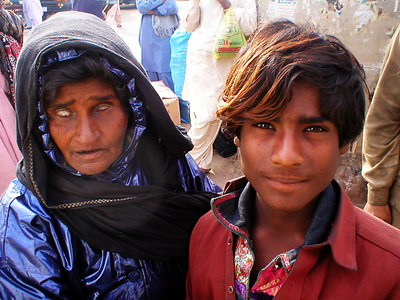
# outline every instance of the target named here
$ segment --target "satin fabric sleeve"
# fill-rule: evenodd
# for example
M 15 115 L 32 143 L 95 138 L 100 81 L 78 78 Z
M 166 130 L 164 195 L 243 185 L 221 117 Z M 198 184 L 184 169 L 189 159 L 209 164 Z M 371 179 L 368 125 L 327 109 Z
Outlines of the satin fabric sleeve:
M 367 114 L 364 130 L 363 141 L 363 160 L 362 175 L 368 183 L 368 203 L 375 205 L 387 205 L 389 198 L 389 191 L 398 176 L 399 169 L 400 149 L 400 41 L 400 26 L 399 26 L 392 39 L 386 54 L 373 99 Z
M 178 163 L 180 179 L 182 186 L 185 191 L 205 191 L 217 193 L 221 193 L 222 189 L 205 174 L 198 166 L 188 152 L 183 159 L 178 159 Z
M 1 243 L 0 252 L 0 299 L 72 299 L 76 293 L 71 291 L 71 281 L 67 285 L 67 280 L 61 266 L 65 269 L 71 269 L 71 258 L 65 248 L 71 249 L 71 245 L 66 245 L 70 238 L 64 236 L 65 240 L 59 240 L 52 238 L 57 234 L 69 232 L 58 222 L 54 223 L 52 219 L 40 206 L 29 208 L 23 204 L 27 197 L 35 197 L 15 179 L 10 185 L 1 199 L 0 210 Z

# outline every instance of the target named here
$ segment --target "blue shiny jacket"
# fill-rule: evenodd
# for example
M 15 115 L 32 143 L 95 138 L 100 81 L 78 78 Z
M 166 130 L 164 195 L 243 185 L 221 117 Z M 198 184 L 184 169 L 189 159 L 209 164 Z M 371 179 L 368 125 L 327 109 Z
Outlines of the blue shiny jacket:
M 154 283 L 146 279 L 155 276 L 162 276 L 166 279 L 173 278 L 175 274 L 168 274 L 168 264 L 158 263 L 149 264 L 145 262 L 126 258 L 114 253 L 93 249 L 85 242 L 74 237 L 65 225 L 49 214 L 39 203 L 36 197 L 16 179 L 12 182 L 2 198 L 0 210 L 1 214 L 0 224 L 2 229 L 1 234 L 2 247 L 0 251 L 0 292 L 3 299 L 9 298 L 22 299 L 96 299 L 100 298 L 109 299 L 128 299 L 132 298 L 149 299 L 155 299 L 146 291 L 159 290 L 150 288 Z M 172 284 L 162 280 L 163 283 Z
M 184 280 L 186 272 L 186 261 L 182 260 L 156 261 L 149 261 L 127 258 L 119 254 L 95 249 L 71 233 L 67 226 L 55 217 L 47 212 L 33 193 L 24 186 L 19 180 L 15 179 L 8 187 L 1 199 L 0 212 L 0 299 L 184 299 Z M 204 182 L 207 190 L 217 190 L 216 186 L 199 172 L 197 179 Z M 196 172 L 197 167 L 192 164 L 191 171 Z

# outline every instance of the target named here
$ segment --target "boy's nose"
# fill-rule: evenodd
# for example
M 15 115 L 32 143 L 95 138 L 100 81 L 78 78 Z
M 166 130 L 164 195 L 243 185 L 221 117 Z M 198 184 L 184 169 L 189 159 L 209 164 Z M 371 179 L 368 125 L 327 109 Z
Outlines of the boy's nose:
M 274 164 L 278 164 L 284 166 L 295 166 L 303 164 L 303 159 L 302 151 L 300 143 L 298 139 L 294 134 L 290 133 L 285 133 L 280 136 L 276 137 L 275 145 L 273 146 L 273 150 L 271 155 L 271 159 Z

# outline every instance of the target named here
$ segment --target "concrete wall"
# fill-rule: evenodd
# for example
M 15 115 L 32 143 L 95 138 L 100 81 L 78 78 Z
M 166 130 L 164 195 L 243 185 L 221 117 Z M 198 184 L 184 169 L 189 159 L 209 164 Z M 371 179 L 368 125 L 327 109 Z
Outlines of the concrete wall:
M 336 36 L 350 49 L 364 67 L 367 75 L 367 81 L 369 86 L 372 91 L 376 84 L 384 54 L 389 41 L 400 22 L 400 0 L 377 0 L 373 1 L 359 0 L 258 0 L 259 22 L 266 21 L 276 18 L 285 17 L 295 22 L 299 22 L 310 21 L 320 27 L 322 31 Z

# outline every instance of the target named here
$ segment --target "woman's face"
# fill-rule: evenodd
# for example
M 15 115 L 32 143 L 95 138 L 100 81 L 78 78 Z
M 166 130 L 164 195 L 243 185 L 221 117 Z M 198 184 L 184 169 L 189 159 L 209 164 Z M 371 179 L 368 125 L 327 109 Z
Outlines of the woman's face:
M 50 133 L 53 140 L 61 152 L 64 158 L 69 165 L 83 174 L 90 175 L 101 173 L 111 166 L 122 153 L 128 124 L 128 116 L 121 103 L 111 83 L 102 79 L 96 78 L 91 78 L 86 81 L 68 84 L 58 89 L 55 101 L 48 106 L 46 110 L 48 116 Z

